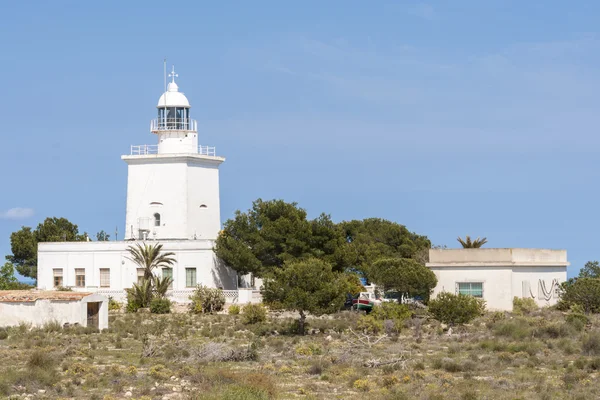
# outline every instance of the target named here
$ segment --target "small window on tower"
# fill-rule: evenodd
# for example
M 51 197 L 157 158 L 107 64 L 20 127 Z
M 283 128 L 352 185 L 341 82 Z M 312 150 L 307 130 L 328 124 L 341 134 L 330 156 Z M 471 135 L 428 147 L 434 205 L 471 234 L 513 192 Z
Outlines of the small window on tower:
M 207 205 L 203 204 L 198 207 L 202 208 L 207 208 Z
M 155 213 L 154 216 L 155 222 L 155 226 L 160 226 L 161 224 L 161 217 L 159 213 Z

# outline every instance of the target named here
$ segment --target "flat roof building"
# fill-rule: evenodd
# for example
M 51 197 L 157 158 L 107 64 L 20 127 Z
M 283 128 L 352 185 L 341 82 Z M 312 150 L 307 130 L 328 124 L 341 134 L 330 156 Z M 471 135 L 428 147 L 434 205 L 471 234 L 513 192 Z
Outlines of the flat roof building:
M 559 285 L 567 279 L 567 268 L 570 264 L 567 260 L 567 250 L 513 248 L 465 248 L 461 249 L 429 249 L 429 262 L 425 265 L 432 270 L 438 279 L 432 298 L 442 292 L 461 293 L 484 299 L 488 310 L 512 310 L 513 297 L 534 299 L 539 306 L 549 306 L 557 303 L 559 295 Z

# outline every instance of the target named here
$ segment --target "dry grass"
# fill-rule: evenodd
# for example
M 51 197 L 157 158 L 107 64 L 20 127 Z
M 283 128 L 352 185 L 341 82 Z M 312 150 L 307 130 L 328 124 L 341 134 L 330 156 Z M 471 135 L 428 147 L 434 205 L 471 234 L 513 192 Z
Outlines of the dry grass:
M 43 398 L 138 399 L 248 399 L 302 398 L 313 399 L 423 399 L 586 399 L 600 397 L 600 389 L 595 383 L 600 370 L 600 336 L 595 332 L 600 322 L 595 316 L 581 332 L 565 323 L 565 314 L 550 310 L 533 310 L 526 315 L 488 314 L 468 326 L 454 327 L 450 336 L 436 321 L 427 319 L 409 320 L 401 331 L 385 337 L 382 332 L 365 341 L 357 330 L 358 315 L 346 312 L 323 318 L 309 319 L 309 336 L 294 335 L 293 319 L 271 314 L 268 321 L 245 325 L 238 314 L 199 315 L 177 314 L 160 316 L 147 314 L 111 314 L 110 330 L 102 332 L 81 328 L 58 329 L 50 324 L 38 330 L 26 325 L 2 330 L 9 335 L 0 341 L 0 398 L 28 394 Z

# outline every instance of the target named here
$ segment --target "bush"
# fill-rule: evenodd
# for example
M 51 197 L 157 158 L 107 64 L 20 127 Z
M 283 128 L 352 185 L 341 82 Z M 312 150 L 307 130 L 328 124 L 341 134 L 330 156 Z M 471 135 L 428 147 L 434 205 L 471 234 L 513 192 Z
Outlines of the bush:
M 357 325 L 357 329 L 358 329 L 367 334 L 377 334 L 381 332 L 384 328 L 383 321 L 380 320 L 371 315 L 364 315 L 359 318 Z
M 514 319 L 501 321 L 495 324 L 493 328 L 494 333 L 498 336 L 502 336 L 509 337 L 515 340 L 521 340 L 528 337 L 531 337 L 533 332 L 532 328 L 526 320 L 522 318 L 516 318 Z
M 229 306 L 228 313 L 230 315 L 239 315 L 240 313 L 240 306 L 236 304 Z
M 596 313 L 600 312 L 600 279 L 592 278 L 578 278 L 578 279 L 565 282 L 561 284 L 561 299 L 558 306 L 562 309 L 568 309 L 569 307 L 580 306 L 585 313 Z
M 576 331 L 581 332 L 589 322 L 589 318 L 585 315 L 581 313 L 575 312 L 571 312 L 565 317 L 565 321 L 575 329 Z
M 520 315 L 525 315 L 529 314 L 538 309 L 538 305 L 533 298 L 519 298 L 515 296 L 513 299 L 513 313 Z
M 261 304 L 246 304 L 242 309 L 242 323 L 247 325 L 265 322 L 267 318 L 267 311 L 265 307 Z
M 399 333 L 402 329 L 404 321 L 411 317 L 412 313 L 408 306 L 394 302 L 385 302 L 378 306 L 375 306 L 370 315 L 372 315 L 377 319 L 384 321 L 384 327 L 387 334 Z
M 108 305 L 109 311 L 119 311 L 121 308 L 121 304 L 113 299 L 110 295 L 109 298 L 109 303 Z
M 221 311 L 226 301 L 222 290 L 214 288 L 210 288 L 200 285 L 198 285 L 193 295 L 188 298 L 192 301 L 189 306 L 189 311 L 195 314 L 206 313 L 210 313 L 210 314 Z
M 163 298 L 156 298 L 151 301 L 150 306 L 150 312 L 156 314 L 166 314 L 170 313 L 171 309 L 171 302 L 169 299 Z
M 0 340 L 4 340 L 8 338 L 8 332 L 4 329 L 0 329 Z
M 381 304 L 374 307 L 370 315 L 379 320 L 386 320 L 403 321 L 411 316 L 411 312 L 407 306 L 405 305 L 394 302 L 385 302 Z
M 27 367 L 31 368 L 52 369 L 54 366 L 54 359 L 45 351 L 39 350 L 35 350 L 30 356 L 27 362 Z
M 485 301 L 471 296 L 460 294 L 456 295 L 446 292 L 442 292 L 434 299 L 429 302 L 428 307 L 429 311 L 435 319 L 441 322 L 449 324 L 463 324 L 471 321 L 485 312 Z
M 73 291 L 72 288 L 68 287 L 58 286 L 56 288 L 57 291 L 65 291 L 69 292 Z
M 583 338 L 582 345 L 582 350 L 584 354 L 589 355 L 600 355 L 600 333 L 593 332 Z

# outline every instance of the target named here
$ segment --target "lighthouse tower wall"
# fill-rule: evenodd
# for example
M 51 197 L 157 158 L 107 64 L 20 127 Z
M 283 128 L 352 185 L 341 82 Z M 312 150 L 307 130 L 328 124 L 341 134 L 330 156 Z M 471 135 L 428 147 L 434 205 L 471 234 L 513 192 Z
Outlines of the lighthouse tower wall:
M 247 283 L 217 258 L 213 250 L 220 229 L 219 166 L 225 159 L 216 155 L 215 147 L 198 145 L 197 122 L 190 117 L 190 104 L 175 82 L 176 75 L 173 71 L 173 80 L 160 98 L 157 106 L 158 118 L 151 120 L 150 127 L 156 144 L 131 146 L 130 154 L 121 157 L 128 165 L 125 231 L 118 234 L 121 241 L 40 243 L 38 250 L 38 289 L 70 287 L 77 291 L 92 291 L 104 293 L 121 300 L 124 296 L 124 289 L 139 283 L 144 271 L 129 258 L 129 249 L 138 243 L 145 245 L 163 244 L 162 252 L 174 252 L 174 266 L 153 271 L 158 276 L 173 277 L 172 288 L 167 294 L 175 301 L 186 301 L 197 284 L 231 290 L 238 289 L 238 282 Z M 237 292 L 226 294 L 230 300 L 237 296 Z

